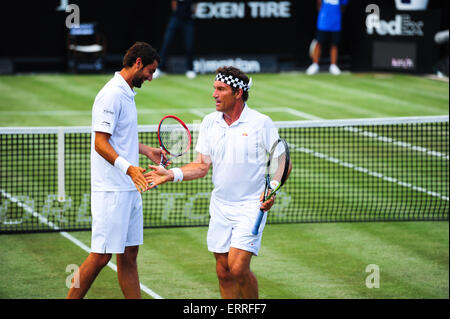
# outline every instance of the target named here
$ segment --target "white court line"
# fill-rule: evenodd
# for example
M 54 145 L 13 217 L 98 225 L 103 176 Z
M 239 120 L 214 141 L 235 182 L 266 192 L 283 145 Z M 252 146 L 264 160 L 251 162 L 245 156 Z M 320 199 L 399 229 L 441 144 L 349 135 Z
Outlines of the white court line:
M 362 135 L 366 137 L 374 138 L 378 140 L 383 142 L 390 143 L 397 146 L 402 147 L 413 150 L 413 151 L 422 152 L 428 155 L 439 157 L 444 159 L 449 160 L 449 156 L 443 153 L 431 150 L 424 147 L 414 145 L 410 143 L 399 141 L 395 139 L 388 137 L 383 136 L 376 133 L 371 132 L 367 131 L 354 127 L 347 127 L 347 126 L 342 128 L 347 131 L 348 131 Z M 259 109 L 263 112 L 268 112 L 283 111 L 299 117 L 302 117 L 311 120 L 324 120 L 324 119 L 311 114 L 300 111 L 286 107 L 282 107 L 278 108 L 265 108 Z
M 0 188 L 0 193 L 5 197 L 18 206 L 23 208 L 26 212 L 31 214 L 33 216 L 38 218 L 41 223 L 45 224 L 54 230 L 59 230 L 59 227 L 40 214 L 35 211 L 29 206 L 22 202 L 21 202 L 16 198 L 10 194 L 1 189 Z M 88 253 L 90 253 L 90 248 L 80 241 L 68 233 L 62 231 L 58 233 Z M 146 286 L 140 283 L 141 290 L 145 292 L 149 295 L 156 299 L 164 299 L 156 293 Z M 114 263 L 110 262 L 106 265 L 117 272 L 117 267 Z
M 33 111 L 29 110 L 31 111 L 0 111 L 0 115 L 11 116 L 40 116 L 38 115 L 47 116 L 68 116 L 87 115 L 92 113 L 92 111 L 82 110 L 78 111 L 68 110 L 59 110 L 49 111 L 43 110 Z
M 93 110 L 81 110 L 77 111 L 73 110 L 55 110 L 51 111 L 45 110 L 35 110 L 33 111 L 0 111 L 0 115 L 9 116 L 74 116 L 81 115 L 85 116 L 91 114 Z M 196 115 L 203 116 L 214 111 L 214 108 L 190 109 L 137 109 L 138 115 L 152 114 L 181 113 L 192 113 Z
M 404 182 L 392 177 L 387 176 L 377 172 L 361 167 L 355 165 L 347 162 L 342 161 L 334 157 L 302 147 L 298 147 L 292 144 L 290 144 L 294 150 L 309 154 L 314 156 L 334 163 L 369 175 L 378 178 L 382 179 L 389 182 L 395 183 L 401 186 L 409 188 L 414 190 L 420 192 L 436 197 L 449 202 L 449 197 L 436 192 L 430 191 L 424 188 L 413 185 L 409 183 Z
M 397 146 L 407 148 L 418 152 L 422 152 L 428 155 L 439 157 L 444 159 L 449 160 L 449 156 L 443 153 L 427 149 L 426 147 L 416 146 L 410 143 L 399 141 L 392 138 L 387 137 L 379 135 L 376 133 L 366 131 L 353 127 L 344 127 L 345 130 L 362 135 L 366 137 L 374 138 L 380 141 L 393 144 Z
M 342 94 L 346 94 L 346 93 L 364 98 L 365 100 L 369 97 L 383 102 L 392 105 L 398 105 L 406 107 L 409 109 L 414 106 L 414 107 L 422 109 L 430 109 L 430 106 L 422 104 L 409 102 L 393 97 L 366 90 L 362 91 L 348 87 L 345 87 L 341 85 L 337 85 L 329 82 L 326 82 L 315 79 L 309 79 L 309 83 L 314 83 L 319 86 L 323 88 L 338 91 Z
M 209 113 L 211 113 L 210 109 L 209 112 L 204 109 L 189 109 L 189 111 L 190 113 L 195 115 L 201 118 L 202 118 Z
M 92 114 L 92 110 L 81 110 L 77 111 L 71 110 L 56 110 L 52 111 L 42 110 L 38 110 L 34 111 L 0 111 L 0 114 L 4 115 L 17 116 L 72 116 Z M 198 108 L 180 109 L 138 109 L 138 114 L 153 114 L 176 113 L 185 112 L 193 114 L 202 118 L 206 115 L 215 111 L 215 108 L 213 107 Z M 321 118 L 310 114 L 287 107 L 265 107 L 258 109 L 262 112 L 283 112 L 291 114 L 302 118 L 314 120 L 320 120 Z
M 322 120 L 322 118 L 316 116 L 311 114 L 296 110 L 291 108 L 285 107 L 279 109 L 282 111 L 302 118 L 305 118 L 309 120 Z

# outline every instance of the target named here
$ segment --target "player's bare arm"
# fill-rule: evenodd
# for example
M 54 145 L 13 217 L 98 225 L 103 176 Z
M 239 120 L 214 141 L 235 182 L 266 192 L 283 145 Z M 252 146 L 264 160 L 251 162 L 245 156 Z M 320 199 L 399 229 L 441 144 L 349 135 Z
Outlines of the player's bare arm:
M 155 148 L 139 143 L 139 154 L 141 154 L 145 156 L 156 164 L 160 165 L 161 153 L 163 156 L 164 160 L 166 160 L 166 153 L 162 150 L 159 148 Z
M 102 132 L 95 132 L 95 151 L 100 155 L 112 165 L 114 165 L 115 161 L 119 156 L 109 142 L 110 134 Z M 143 168 L 134 166 L 130 166 L 127 171 L 127 175 L 129 175 L 133 181 L 137 190 L 140 192 L 147 190 L 148 184 L 143 174 L 146 170 Z
M 180 168 L 183 174 L 183 180 L 187 181 L 192 180 L 198 179 L 204 177 L 208 172 L 211 165 L 211 161 L 210 157 L 202 154 L 198 153 L 196 160 Z M 149 165 L 149 168 L 153 170 L 149 172 L 144 175 L 147 181 L 147 182 L 152 185 L 148 188 L 153 188 L 158 185 L 174 180 L 174 174 L 172 170 L 167 170 L 160 166 L 155 166 Z

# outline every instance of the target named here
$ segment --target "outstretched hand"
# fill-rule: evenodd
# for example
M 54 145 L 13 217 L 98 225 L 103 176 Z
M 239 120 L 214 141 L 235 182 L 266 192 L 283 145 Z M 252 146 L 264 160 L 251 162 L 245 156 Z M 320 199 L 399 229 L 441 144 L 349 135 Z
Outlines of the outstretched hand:
M 163 162 L 167 161 L 167 152 L 159 148 L 151 148 L 152 152 L 151 150 L 149 158 L 150 159 L 156 164 L 160 164 L 161 159 L 161 157 Z
M 160 148 L 155 148 L 140 144 L 140 153 L 144 155 L 149 159 L 156 164 L 160 164 L 161 159 L 161 157 L 164 162 L 167 161 L 167 152 L 163 150 Z
M 131 178 L 135 186 L 139 193 L 145 192 L 148 188 L 148 183 L 145 178 L 143 174 L 146 170 L 144 168 L 133 166 L 129 166 L 127 173 Z
M 144 176 L 146 180 L 149 185 L 149 189 L 151 189 L 157 186 L 165 183 L 171 180 L 173 180 L 173 173 L 170 171 L 159 165 L 157 165 L 159 166 L 149 165 L 150 171 L 144 174 Z

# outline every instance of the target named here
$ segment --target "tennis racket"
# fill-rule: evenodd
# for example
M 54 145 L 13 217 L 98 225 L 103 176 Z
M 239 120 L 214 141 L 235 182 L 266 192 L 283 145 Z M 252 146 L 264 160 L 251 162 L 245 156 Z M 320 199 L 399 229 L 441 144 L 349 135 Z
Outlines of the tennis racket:
M 265 187 L 263 201 L 264 202 L 276 194 L 284 184 L 288 176 L 290 161 L 290 155 L 287 143 L 284 139 L 279 138 L 272 146 L 268 156 L 265 175 Z M 261 209 L 260 211 L 252 231 L 252 235 L 257 235 L 259 231 L 259 228 L 265 212 Z
M 163 150 L 169 155 L 165 161 L 162 153 L 161 155 L 160 166 L 165 168 L 169 162 L 169 161 L 182 155 L 188 152 L 191 144 L 191 134 L 187 126 L 182 120 L 175 116 L 171 115 L 168 115 L 162 118 L 158 126 L 158 139 L 161 149 Z

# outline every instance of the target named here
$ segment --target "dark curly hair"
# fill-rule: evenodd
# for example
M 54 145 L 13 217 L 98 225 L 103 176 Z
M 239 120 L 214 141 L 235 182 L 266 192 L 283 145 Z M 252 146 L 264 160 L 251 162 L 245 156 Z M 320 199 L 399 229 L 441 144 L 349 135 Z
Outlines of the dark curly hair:
M 129 67 L 133 66 L 136 61 L 136 59 L 140 57 L 142 61 L 144 67 L 149 64 L 152 64 L 156 60 L 159 64 L 160 60 L 159 55 L 155 49 L 149 44 L 145 42 L 136 42 L 133 46 L 128 49 L 123 59 L 123 67 Z
M 225 67 L 221 67 L 216 70 L 216 74 L 220 73 L 226 76 L 232 75 L 232 76 L 241 80 L 246 84 L 250 83 L 249 82 L 249 79 L 247 75 L 239 69 L 235 67 L 229 66 L 223 66 Z M 249 96 L 248 91 L 243 91 L 243 101 L 245 102 L 248 100 Z M 231 87 L 233 93 L 237 93 L 239 89 L 240 88 L 236 87 L 231 86 Z

